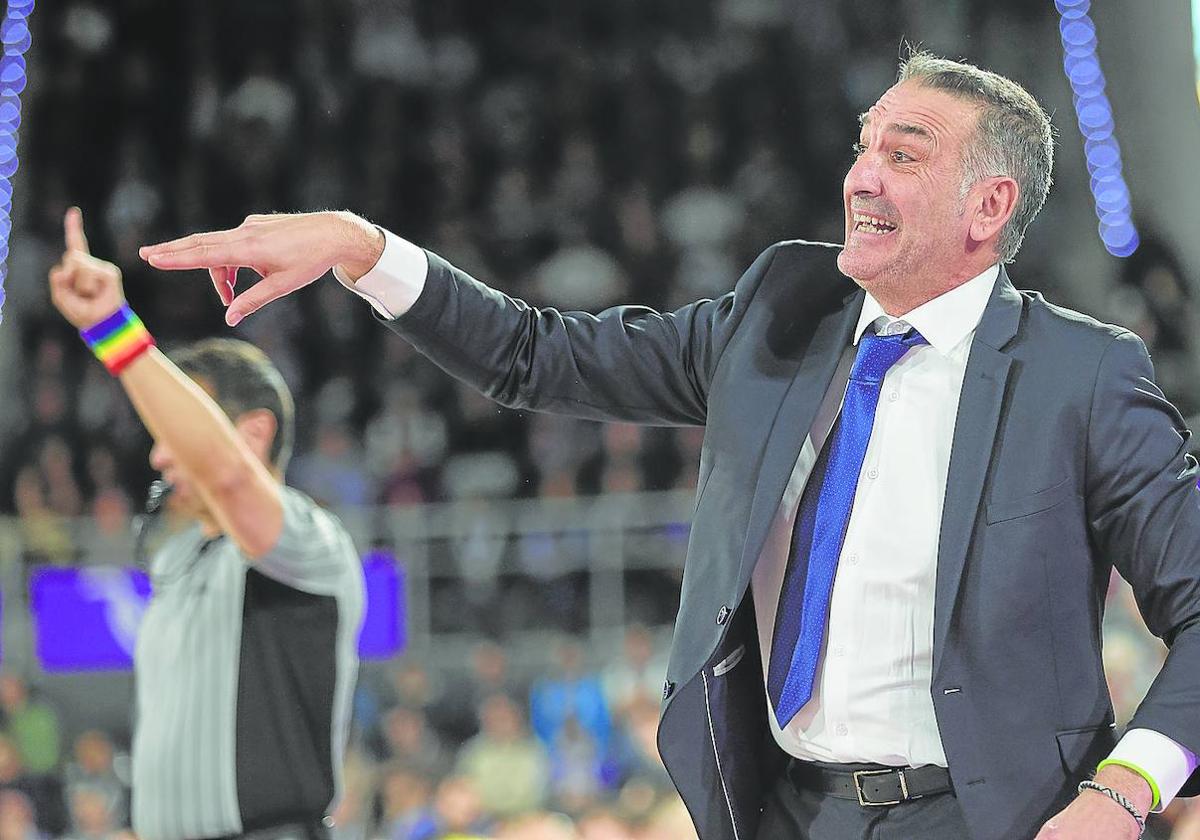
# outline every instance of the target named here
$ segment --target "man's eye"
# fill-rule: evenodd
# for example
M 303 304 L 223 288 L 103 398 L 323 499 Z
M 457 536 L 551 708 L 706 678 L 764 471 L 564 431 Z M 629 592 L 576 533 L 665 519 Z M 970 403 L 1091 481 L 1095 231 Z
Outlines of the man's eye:
M 864 143 L 860 142 L 854 142 L 851 147 L 853 154 L 856 158 L 860 156 L 865 152 L 867 147 Z
M 894 161 L 898 163 L 908 162 L 913 160 L 908 154 L 899 150 L 891 152 L 891 156 Z

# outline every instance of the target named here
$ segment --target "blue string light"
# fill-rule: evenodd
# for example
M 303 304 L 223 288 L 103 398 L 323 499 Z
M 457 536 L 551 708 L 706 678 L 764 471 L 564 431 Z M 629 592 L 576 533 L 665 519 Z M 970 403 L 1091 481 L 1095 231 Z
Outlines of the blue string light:
M 27 20 L 34 7 L 34 0 L 9 0 L 6 13 L 0 24 L 0 41 L 3 51 L 0 61 L 0 322 L 5 298 L 4 281 L 7 276 L 7 260 L 12 223 L 11 218 L 12 185 L 11 180 L 18 167 L 18 131 L 21 122 L 20 95 L 26 84 L 26 64 L 24 55 L 31 45 L 31 35 Z
M 1072 89 L 1078 127 L 1084 139 L 1084 147 L 1100 237 L 1107 251 L 1117 257 L 1129 257 L 1141 243 L 1133 223 L 1129 190 L 1123 177 L 1120 147 L 1114 135 L 1114 113 L 1105 92 L 1105 80 L 1097 55 L 1097 39 L 1095 26 L 1089 15 L 1090 0 L 1054 0 L 1060 16 L 1059 28 L 1064 55 L 1064 70 Z

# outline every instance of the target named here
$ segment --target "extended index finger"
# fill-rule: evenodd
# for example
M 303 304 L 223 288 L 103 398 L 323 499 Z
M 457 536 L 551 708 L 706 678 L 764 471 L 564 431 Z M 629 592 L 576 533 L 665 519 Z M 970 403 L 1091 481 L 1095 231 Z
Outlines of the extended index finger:
M 244 230 L 235 229 L 222 231 L 192 234 L 175 240 L 139 248 L 139 255 L 155 268 L 173 270 L 212 268 L 223 266 L 252 266 L 252 258 Z
M 68 250 L 80 251 L 84 253 L 90 253 L 83 226 L 82 211 L 78 206 L 72 206 L 67 211 L 64 218 L 65 243 Z

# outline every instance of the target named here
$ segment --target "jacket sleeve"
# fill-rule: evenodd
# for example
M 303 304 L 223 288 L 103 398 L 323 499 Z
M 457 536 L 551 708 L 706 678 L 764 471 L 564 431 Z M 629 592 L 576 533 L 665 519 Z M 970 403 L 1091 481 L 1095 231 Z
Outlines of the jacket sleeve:
M 505 406 L 593 419 L 669 425 L 702 425 L 705 421 L 709 389 L 718 361 L 774 258 L 775 246 L 761 254 L 730 292 L 717 299 L 698 301 L 668 313 L 637 306 L 617 306 L 596 315 L 536 308 L 484 285 L 431 252 L 425 285 L 415 304 L 405 314 L 385 323 L 443 369 Z
M 1162 733 L 1193 753 L 1200 752 L 1200 491 L 1197 487 L 1200 469 L 1187 451 L 1190 435 L 1179 413 L 1153 382 L 1153 369 L 1143 342 L 1127 331 L 1112 339 L 1101 360 L 1093 395 L 1088 435 L 1087 502 L 1091 531 L 1100 548 L 1131 585 L 1147 627 L 1170 647 L 1166 661 L 1131 721 L 1129 729 L 1144 728 Z M 1194 773 L 1179 793 L 1185 796 L 1200 794 L 1200 773 Z

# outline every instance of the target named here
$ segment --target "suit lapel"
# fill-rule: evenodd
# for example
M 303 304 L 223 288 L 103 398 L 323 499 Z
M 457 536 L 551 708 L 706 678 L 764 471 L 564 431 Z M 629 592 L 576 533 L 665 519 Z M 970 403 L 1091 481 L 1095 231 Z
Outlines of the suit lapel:
M 1012 359 L 1002 350 L 1017 332 L 1022 310 L 1021 299 L 1002 268 L 995 287 L 975 333 L 962 386 L 948 471 L 937 555 L 934 623 L 933 674 L 937 676 L 956 604 L 958 592 L 992 455 L 998 424 L 1004 408 L 1004 400 Z
M 861 290 L 854 289 L 839 306 L 822 316 L 813 329 L 811 340 L 800 357 L 794 374 L 786 388 L 767 437 L 753 498 L 746 537 L 743 547 L 738 578 L 740 592 L 748 582 L 797 459 L 845 348 L 849 343 L 865 297 Z

